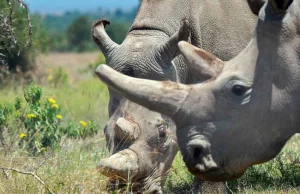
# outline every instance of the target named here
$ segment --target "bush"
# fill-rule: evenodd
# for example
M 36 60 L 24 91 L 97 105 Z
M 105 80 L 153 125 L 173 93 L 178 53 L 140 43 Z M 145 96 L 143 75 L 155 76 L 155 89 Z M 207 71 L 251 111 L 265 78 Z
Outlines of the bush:
M 33 74 L 27 72 L 32 72 L 36 69 L 35 60 L 36 52 L 43 51 L 41 52 L 47 51 L 48 47 L 49 39 L 46 34 L 46 30 L 38 23 L 42 19 L 36 15 L 29 16 L 29 11 L 26 4 L 22 1 L 18 0 L 9 0 L 7 1 L 0 1 L 0 8 L 1 6 L 0 15 L 0 65 L 0 84 L 4 85 L 8 82 L 5 80 L 17 79 L 15 80 L 29 79 L 29 81 L 33 79 Z M 18 74 L 17 76 L 10 75 L 11 73 Z
M 92 41 L 92 36 L 90 28 L 92 23 L 88 16 L 82 15 L 73 21 L 67 29 L 67 37 L 71 52 L 72 51 L 76 51 L 81 52 L 89 50 L 95 50 L 96 48 Z
M 42 153 L 46 150 L 49 149 L 55 150 L 60 148 L 60 142 L 62 137 L 65 136 L 72 138 L 85 138 L 96 134 L 99 127 L 92 121 L 87 122 L 83 121 L 76 123 L 72 122 L 64 124 L 60 106 L 53 98 L 49 97 L 45 99 L 42 98 L 42 89 L 32 84 L 25 89 L 24 96 L 25 102 L 21 97 L 16 98 L 15 103 L 11 104 L 7 103 L 3 105 L 0 104 L 0 145 L 6 149 L 11 149 L 14 145 L 15 140 L 18 140 L 18 146 L 34 155 Z

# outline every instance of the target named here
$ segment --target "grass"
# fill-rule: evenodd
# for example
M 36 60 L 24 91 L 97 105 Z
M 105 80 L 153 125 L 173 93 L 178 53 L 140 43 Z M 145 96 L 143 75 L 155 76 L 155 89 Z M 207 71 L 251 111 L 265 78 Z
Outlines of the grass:
M 108 92 L 107 88 L 99 79 L 95 77 L 90 78 L 76 83 L 76 86 L 69 84 L 65 84 L 57 88 L 50 86 L 40 86 L 43 90 L 43 97 L 51 97 L 55 99 L 60 107 L 62 107 L 62 115 L 65 121 L 71 120 L 73 121 L 88 120 L 94 120 L 98 123 L 102 123 L 102 127 L 106 122 L 108 118 L 107 112 L 108 96 Z M 0 104 L 7 102 L 11 102 L 18 96 L 23 96 L 23 87 L 9 87 L 4 89 L 0 90 Z
M 84 142 L 81 140 L 75 140 L 67 142 L 59 152 L 55 153 L 49 153 L 44 156 L 35 158 L 20 154 L 15 153 L 11 155 L 7 156 L 0 155 L 1 159 L 0 163 L 0 167 L 13 168 L 27 172 L 32 172 L 38 168 L 36 173 L 45 183 L 50 190 L 54 193 L 102 193 L 104 192 L 107 179 L 99 174 L 95 167 L 99 161 L 105 154 L 104 143 L 104 139 L 98 136 Z M 0 193 L 48 193 L 46 186 L 43 185 L 31 176 L 6 170 L 7 177 L 3 174 L 0 175 Z
M 47 151 L 44 156 L 34 157 L 29 156 L 21 150 L 14 150 L 5 155 L 0 148 L 0 167 L 11 168 L 27 172 L 33 172 L 45 182 L 45 185 L 42 184 L 31 175 L 27 175 L 8 170 L 4 171 L 0 171 L 0 193 L 49 193 L 49 190 L 55 193 L 105 193 L 107 178 L 101 175 L 97 172 L 96 167 L 101 158 L 107 156 L 107 151 L 105 147 L 105 141 L 102 129 L 108 118 L 107 114 L 108 94 L 107 87 L 95 77 L 83 73 L 82 69 L 87 67 L 87 65 L 76 66 L 74 61 L 75 69 L 67 70 L 70 77 L 69 82 L 60 84 L 56 87 L 50 84 L 45 83 L 41 85 L 44 97 L 53 97 L 61 108 L 64 121 L 67 122 L 71 120 L 75 122 L 93 120 L 101 125 L 98 135 L 94 137 L 83 140 L 77 139 L 65 139 L 62 142 L 62 149 L 56 152 Z M 255 166 L 248 170 L 246 174 L 239 180 L 227 183 L 227 187 L 234 193 L 300 193 L 300 135 L 295 135 L 287 144 L 280 155 L 273 160 L 265 164 Z M 180 154 L 178 154 L 175 159 L 171 168 L 164 187 L 164 193 L 176 193 L 180 194 L 189 191 L 193 177 L 187 170 L 183 162 Z M 9 87 L 0 89 L 0 104 L 14 101 L 15 97 L 24 95 L 22 87 L 13 84 Z M 57 63 L 52 55 L 47 63 Z M 59 67 L 61 64 L 55 64 L 54 67 Z M 64 56 L 59 56 L 67 61 Z M 78 61 L 81 58 L 77 56 Z M 74 57 L 71 53 L 70 56 Z

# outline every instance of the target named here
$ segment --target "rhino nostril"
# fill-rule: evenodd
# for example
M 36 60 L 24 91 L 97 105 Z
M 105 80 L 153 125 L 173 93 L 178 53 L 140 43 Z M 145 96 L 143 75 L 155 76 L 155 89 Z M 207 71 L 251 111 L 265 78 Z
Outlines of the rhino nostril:
M 202 153 L 202 149 L 200 148 L 194 148 L 193 157 L 195 160 L 198 160 L 200 157 Z

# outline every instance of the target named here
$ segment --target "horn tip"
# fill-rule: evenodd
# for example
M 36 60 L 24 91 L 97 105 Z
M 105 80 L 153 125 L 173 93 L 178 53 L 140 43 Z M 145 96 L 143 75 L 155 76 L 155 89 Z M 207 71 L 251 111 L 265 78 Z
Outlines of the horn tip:
M 180 52 L 184 54 L 185 53 L 187 48 L 190 48 L 190 43 L 189 43 L 185 41 L 181 41 L 178 43 L 178 47 L 180 51 Z
M 178 44 L 178 46 L 180 49 L 185 47 L 188 43 L 185 41 L 180 41 Z
M 103 73 L 107 70 L 108 66 L 105 64 L 101 64 L 96 68 L 95 73 L 100 77 L 104 77 L 102 76 L 106 74 Z

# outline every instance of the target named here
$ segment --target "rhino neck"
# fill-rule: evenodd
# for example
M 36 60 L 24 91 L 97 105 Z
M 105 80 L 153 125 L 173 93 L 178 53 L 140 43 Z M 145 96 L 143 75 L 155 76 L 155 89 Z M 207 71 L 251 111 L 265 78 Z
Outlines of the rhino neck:
M 179 28 L 181 19 L 188 19 L 189 17 L 190 11 L 189 11 L 193 1 L 191 0 L 181 1 L 183 0 L 174 0 L 152 1 L 148 1 L 144 0 L 141 4 L 139 10 L 133 23 L 131 27 L 130 31 L 138 29 L 158 30 L 163 32 L 169 36 L 172 36 Z
M 206 0 L 193 0 L 201 6 L 192 6 L 194 7 L 191 11 L 191 19 L 193 23 L 192 27 L 194 27 L 192 37 L 192 44 L 212 53 L 222 60 L 229 60 L 238 55 L 247 45 L 251 39 L 254 31 L 257 18 L 250 10 L 247 0 L 234 0 L 226 1 L 220 0 L 216 1 Z

